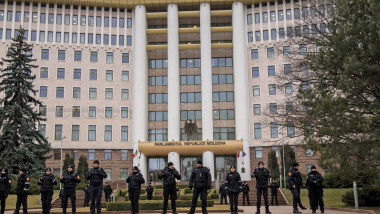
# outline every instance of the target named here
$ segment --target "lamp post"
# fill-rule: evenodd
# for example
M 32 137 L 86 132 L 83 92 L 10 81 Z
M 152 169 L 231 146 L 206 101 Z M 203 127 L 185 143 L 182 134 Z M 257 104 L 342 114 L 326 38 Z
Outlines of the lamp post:
M 282 154 L 283 162 L 283 167 L 284 183 L 284 187 L 286 190 L 286 174 L 285 169 L 286 171 L 285 167 L 286 163 L 285 165 L 285 156 L 284 141 L 284 132 L 283 130 L 284 124 L 282 124 L 282 132 L 281 130 L 282 134 L 282 144 L 283 154 L 282 152 L 283 156 Z
M 60 146 L 60 179 L 62 176 L 62 158 L 63 154 L 62 147 L 63 139 L 67 138 L 64 136 L 61 137 Z M 60 182 L 60 190 L 62 189 L 62 185 Z

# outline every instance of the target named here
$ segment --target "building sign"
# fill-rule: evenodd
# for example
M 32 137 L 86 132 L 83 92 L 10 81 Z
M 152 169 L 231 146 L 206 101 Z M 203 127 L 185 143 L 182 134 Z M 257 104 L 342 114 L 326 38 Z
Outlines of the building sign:
M 243 145 L 243 141 L 239 140 L 219 140 L 217 141 L 175 141 L 153 142 L 138 142 L 138 148 L 139 152 L 141 152 L 146 155 L 166 155 L 171 152 L 176 152 L 182 155 L 197 155 L 201 154 L 206 151 L 212 152 L 218 155 L 224 155 L 235 154 L 242 151 Z

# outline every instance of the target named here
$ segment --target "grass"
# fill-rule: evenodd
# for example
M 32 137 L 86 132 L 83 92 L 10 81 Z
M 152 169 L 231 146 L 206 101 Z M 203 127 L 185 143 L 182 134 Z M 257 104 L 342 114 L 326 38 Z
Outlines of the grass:
M 31 208 L 37 208 L 41 207 L 40 200 L 40 195 L 29 195 L 28 198 L 28 209 Z M 6 209 L 15 209 L 16 205 L 17 197 L 17 195 L 9 195 L 6 201 Z M 59 190 L 55 190 L 54 192 L 53 199 L 59 196 Z M 22 210 L 22 207 L 21 208 Z

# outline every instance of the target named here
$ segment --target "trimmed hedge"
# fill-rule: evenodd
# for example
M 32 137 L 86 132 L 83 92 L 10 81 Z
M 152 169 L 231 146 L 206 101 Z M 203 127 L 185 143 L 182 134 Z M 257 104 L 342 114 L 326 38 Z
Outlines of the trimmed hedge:
M 139 206 L 140 210 L 162 210 L 163 208 L 163 201 L 161 200 L 154 200 L 150 201 L 140 201 Z M 129 201 L 127 202 L 110 202 L 106 204 L 106 210 L 109 211 L 130 211 L 131 207 L 131 205 Z M 176 203 L 177 207 L 190 207 L 191 205 L 191 201 L 189 201 L 177 200 Z M 214 201 L 207 201 L 207 207 L 211 207 L 214 206 Z M 201 205 L 201 201 L 198 201 L 197 206 L 200 207 Z M 168 203 L 168 209 L 171 209 L 171 203 Z
M 189 186 L 187 185 L 178 185 L 176 186 L 180 189 L 189 188 Z M 163 189 L 163 185 L 157 185 L 153 187 L 156 189 Z

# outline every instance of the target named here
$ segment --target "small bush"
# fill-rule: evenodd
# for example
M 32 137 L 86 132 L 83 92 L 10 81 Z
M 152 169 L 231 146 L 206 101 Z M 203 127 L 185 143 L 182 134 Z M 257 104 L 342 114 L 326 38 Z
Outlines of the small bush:
M 366 186 L 361 189 L 358 189 L 359 205 L 360 206 L 378 206 L 380 203 L 380 186 Z M 354 206 L 355 204 L 354 198 L 354 194 L 353 190 L 351 190 L 347 192 L 342 196 L 342 202 L 349 206 Z
M 325 176 L 324 177 L 324 181 L 323 183 L 325 188 L 348 188 L 352 187 L 352 180 L 350 180 L 347 178 L 337 173 L 330 173 Z

